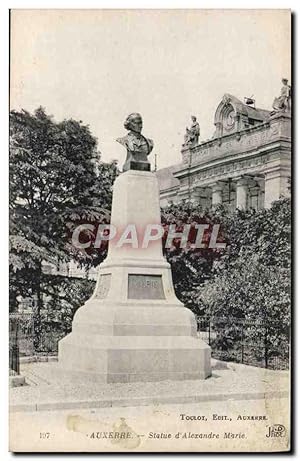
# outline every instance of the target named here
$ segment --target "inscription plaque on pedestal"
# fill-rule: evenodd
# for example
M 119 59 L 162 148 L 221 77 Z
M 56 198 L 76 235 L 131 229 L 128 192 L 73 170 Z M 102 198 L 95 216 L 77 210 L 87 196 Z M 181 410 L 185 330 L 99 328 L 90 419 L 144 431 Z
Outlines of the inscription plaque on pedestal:
M 165 296 L 162 283 L 162 275 L 132 274 L 128 274 L 128 299 L 165 299 Z

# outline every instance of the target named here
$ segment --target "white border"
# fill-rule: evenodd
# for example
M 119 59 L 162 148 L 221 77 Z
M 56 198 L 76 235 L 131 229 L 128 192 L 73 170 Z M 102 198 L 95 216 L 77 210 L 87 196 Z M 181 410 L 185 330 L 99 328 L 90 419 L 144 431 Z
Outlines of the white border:
M 13 8 L 24 9 L 81 8 L 85 9 L 96 8 L 122 9 L 129 8 L 133 9 L 143 8 L 172 9 L 176 8 L 237 9 L 290 9 L 295 13 L 294 23 L 295 29 L 298 24 L 299 0 L 275 0 L 271 1 L 265 0 L 240 1 L 236 0 L 227 1 L 213 0 L 208 1 L 186 0 L 145 0 L 141 1 L 101 0 L 80 0 L 74 1 L 58 0 L 32 1 L 12 0 L 10 1 L 2 1 L 0 5 L 0 35 L 1 57 L 0 114 L 1 137 L 0 153 L 1 163 L 0 167 L 1 181 L 1 236 L 0 242 L 1 248 L 1 318 L 0 323 L 2 343 L 0 349 L 2 378 L 1 399 L 0 409 L 3 422 L 1 426 L 1 460 L 11 459 L 13 455 L 8 452 L 8 392 L 7 387 L 8 351 L 7 347 L 8 341 L 8 266 L 7 262 L 8 256 L 8 210 L 7 206 L 8 200 L 8 170 L 7 166 L 8 140 L 8 62 L 9 58 L 8 49 L 8 10 Z M 296 139 L 294 139 L 294 183 L 299 180 L 299 160 L 297 162 Z M 300 332 L 299 321 L 299 313 L 296 317 L 296 312 L 299 308 L 297 304 L 298 297 L 296 292 L 294 303 L 295 310 L 294 315 L 295 331 Z M 298 427 L 299 404 L 297 398 L 295 415 L 296 425 L 294 433 L 294 440 L 296 452 L 298 447 L 296 431 Z M 294 66 L 294 77 L 293 86 L 296 87 L 299 67 L 298 61 Z M 299 42 L 298 33 L 294 30 L 294 49 L 299 52 Z M 294 189 L 294 204 L 300 203 L 299 188 Z M 295 241 L 299 227 L 299 221 L 295 211 Z M 295 392 L 299 381 L 299 370 L 297 368 L 294 385 Z M 47 455 L 30 455 L 26 458 L 45 459 Z M 299 259 L 299 244 L 295 249 L 295 266 Z M 295 359 L 299 365 L 299 340 L 295 352 Z M 299 270 L 295 278 L 295 288 L 300 286 Z M 198 454 L 203 459 L 211 459 L 218 456 L 209 456 Z M 287 459 L 291 456 L 282 454 L 280 459 Z M 297 96 L 296 107 L 299 111 L 299 100 Z M 263 459 L 266 457 L 258 455 L 255 459 Z M 63 455 L 55 455 L 59 459 L 64 459 Z M 79 455 L 69 456 L 67 457 L 77 459 Z M 82 458 L 87 459 L 89 455 L 82 455 Z M 109 455 L 101 454 L 102 458 Z M 296 123 L 294 135 L 296 137 Z M 155 456 L 162 459 L 162 455 Z
M 208 9 L 283 9 L 291 9 L 296 10 L 297 6 L 297 0 L 291 0 L 287 1 L 281 0 L 273 0 L 271 3 L 270 0 L 244 0 L 242 4 L 239 0 L 202 0 L 201 2 L 198 0 L 148 0 L 128 0 L 124 1 L 120 0 L 61 0 L 43 0 L 42 2 L 37 0 L 30 0 L 26 2 L 22 0 L 7 0 L 7 5 L 3 5 L 5 9 L 10 8 L 30 9 L 31 8 L 42 9 L 53 8 L 64 9 L 80 8 L 87 9 L 93 8 L 98 9 L 102 8 L 115 9 L 141 9 L 145 8 L 154 9 L 185 9 L 189 8 Z

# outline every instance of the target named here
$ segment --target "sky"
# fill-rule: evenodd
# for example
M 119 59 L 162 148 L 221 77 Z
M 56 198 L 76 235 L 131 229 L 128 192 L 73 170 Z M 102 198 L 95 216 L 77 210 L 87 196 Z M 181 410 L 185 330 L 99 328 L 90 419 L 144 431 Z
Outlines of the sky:
M 282 76 L 291 79 L 290 14 L 288 10 L 100 10 L 57 10 L 13 10 L 11 16 L 11 52 L 10 103 L 11 109 L 25 109 L 32 112 L 40 105 L 58 121 L 67 118 L 73 118 L 89 125 L 92 133 L 98 140 L 98 146 L 104 161 L 118 159 L 121 166 L 125 160 L 125 149 L 114 140 L 126 134 L 123 123 L 129 113 L 141 112 L 144 122 L 143 134 L 154 141 L 154 148 L 149 158 L 153 164 L 156 153 L 158 169 L 181 161 L 181 147 L 186 127 L 191 125 L 190 115 L 196 115 L 200 125 L 200 142 L 212 137 L 214 130 L 214 113 L 224 93 L 230 93 L 243 100 L 244 96 L 254 96 L 258 108 L 271 109 L 274 97 L 279 95 Z

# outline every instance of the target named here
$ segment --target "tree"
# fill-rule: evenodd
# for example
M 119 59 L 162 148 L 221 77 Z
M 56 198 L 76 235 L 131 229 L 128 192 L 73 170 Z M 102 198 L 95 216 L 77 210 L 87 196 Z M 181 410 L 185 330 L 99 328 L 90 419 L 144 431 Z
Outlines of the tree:
M 91 296 L 95 286 L 95 281 L 77 278 L 65 277 L 59 275 L 51 276 L 45 274 L 43 278 L 44 309 L 41 312 L 41 341 L 38 347 L 43 352 L 57 352 L 57 342 L 68 333 L 71 331 L 73 317 L 77 309 L 83 305 L 87 298 Z
M 221 223 L 221 238 L 227 245 L 225 249 L 220 251 L 205 249 L 196 250 L 192 248 L 181 250 L 175 241 L 174 248 L 166 251 L 166 255 L 172 266 L 173 280 L 176 293 L 180 300 L 197 314 L 210 319 L 216 336 L 212 342 L 213 349 L 224 351 L 224 357 L 228 357 L 229 350 L 233 359 L 240 350 L 240 343 L 246 339 L 251 345 L 252 353 L 257 359 L 263 350 L 267 351 L 265 359 L 274 356 L 288 357 L 288 352 L 291 298 L 290 300 L 291 238 L 291 213 L 290 198 L 275 201 L 270 209 L 254 210 L 237 210 L 230 212 L 221 206 L 214 210 L 201 210 L 197 205 L 191 208 L 184 204 L 171 206 L 163 210 L 163 221 L 167 228 L 170 223 L 176 223 L 179 230 L 183 223 Z
M 76 258 L 84 264 L 91 264 L 94 255 L 80 252 L 73 248 L 70 241 L 70 230 L 79 220 L 100 222 L 108 217 L 111 204 L 111 186 L 117 171 L 115 164 L 105 164 L 100 162 L 100 155 L 97 149 L 97 141 L 90 132 L 89 127 L 72 119 L 57 122 L 40 107 L 32 114 L 26 111 L 11 111 L 10 118 L 10 264 L 11 277 L 10 282 L 11 299 L 14 304 L 18 295 L 27 296 L 35 295 L 37 299 L 36 324 L 38 329 L 43 294 L 41 290 L 43 274 L 42 267 L 43 262 L 57 263 Z
M 210 316 L 212 326 L 216 336 L 211 345 L 213 349 L 222 350 L 228 359 L 228 353 L 234 357 L 236 349 L 241 349 L 241 342 L 247 345 L 244 352 L 259 360 L 264 360 L 268 362 L 271 357 L 288 357 L 289 334 L 290 328 L 290 309 L 291 305 L 290 292 L 290 270 L 279 266 L 263 264 L 254 253 L 253 256 L 241 257 L 214 278 L 205 284 L 198 292 L 198 296 L 207 307 L 206 311 Z
M 192 206 L 188 203 L 181 203 L 179 204 L 172 204 L 162 210 L 162 224 L 165 229 L 165 234 L 163 238 L 163 247 L 164 253 L 168 261 L 171 265 L 174 287 L 177 297 L 189 308 L 195 313 L 199 315 L 204 313 L 205 306 L 197 297 L 198 289 L 204 282 L 212 277 L 212 272 L 217 261 L 221 261 L 226 253 L 223 249 L 213 249 L 209 248 L 209 241 L 213 224 L 220 224 L 218 242 L 226 242 L 226 236 L 222 218 L 226 212 L 223 207 L 213 210 L 203 209 L 197 204 Z M 182 232 L 184 224 L 190 224 L 191 226 L 189 233 L 187 248 L 180 249 L 180 239 L 174 239 L 172 248 L 165 248 L 166 235 L 171 224 L 176 226 L 176 232 Z M 205 248 L 193 248 L 191 244 L 195 242 L 195 236 L 196 232 L 195 227 L 198 224 L 206 224 L 210 227 L 204 232 L 203 241 Z

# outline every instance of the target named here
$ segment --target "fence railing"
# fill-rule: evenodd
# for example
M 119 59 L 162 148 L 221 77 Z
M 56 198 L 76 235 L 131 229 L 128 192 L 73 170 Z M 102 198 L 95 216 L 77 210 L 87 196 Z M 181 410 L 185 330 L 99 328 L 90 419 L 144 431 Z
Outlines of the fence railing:
M 279 321 L 264 319 L 249 319 L 233 317 L 205 317 L 197 316 L 198 334 L 201 338 L 211 346 L 213 357 L 226 361 L 231 361 L 265 368 L 285 370 L 289 368 L 290 330 L 290 325 Z
M 211 317 L 197 316 L 198 336 L 211 346 L 213 357 L 225 361 L 231 361 L 239 363 L 272 369 L 284 370 L 289 368 L 290 330 L 290 325 L 278 321 L 263 319 L 243 319 L 235 317 Z M 33 319 L 28 318 L 25 322 L 20 316 L 10 317 L 10 369 L 19 374 L 19 356 L 39 353 L 49 355 L 56 354 L 58 349 L 58 342 L 66 335 L 66 331 L 59 329 L 43 328 L 40 333 L 38 345 L 35 341 Z
M 30 313 L 15 313 L 10 315 L 9 321 L 10 343 L 9 349 L 10 355 L 10 363 L 14 363 L 16 355 L 16 345 L 17 347 L 19 356 L 31 356 L 36 354 L 51 355 L 56 354 L 58 350 L 58 343 L 67 333 L 67 331 L 56 328 L 52 328 L 47 325 L 43 326 L 40 331 L 38 341 L 34 329 L 34 316 Z
M 9 336 L 10 340 L 9 347 L 9 369 L 10 375 L 19 374 L 20 370 L 19 350 L 18 333 L 19 328 L 19 324 L 18 320 L 16 320 L 10 319 L 9 328 Z

